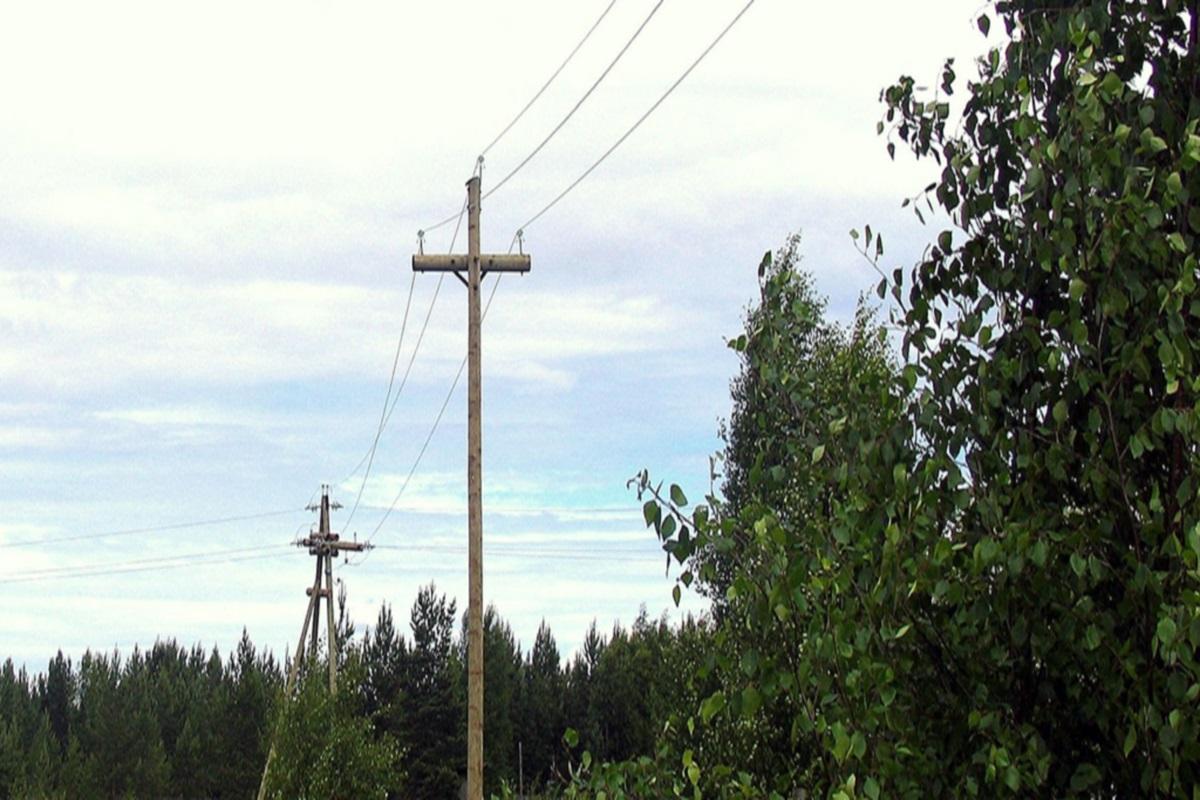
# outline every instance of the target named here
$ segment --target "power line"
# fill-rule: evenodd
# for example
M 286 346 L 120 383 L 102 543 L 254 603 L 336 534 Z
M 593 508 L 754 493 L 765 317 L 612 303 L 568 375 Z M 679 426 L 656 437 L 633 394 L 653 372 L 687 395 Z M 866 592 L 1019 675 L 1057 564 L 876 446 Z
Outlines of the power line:
M 140 528 L 126 529 L 58 537 L 24 540 L 0 543 L 0 549 L 18 547 L 56 544 L 102 538 L 177 530 L 236 522 L 240 522 L 298 513 L 304 509 L 288 509 L 254 514 L 211 519 Z
M 657 11 L 664 0 L 660 0 L 613 61 L 576 105 L 546 138 L 517 168 L 513 170 L 483 196 L 485 198 L 489 196 L 533 158 L 570 118 L 594 90 L 622 56 Z M 544 92 L 581 47 L 608 13 L 615 0 L 605 10 L 577 46 L 543 86 L 501 133 L 484 149 L 476 160 L 475 175 L 482 170 L 484 156 L 516 123 Z M 456 215 L 451 215 L 422 229 L 420 235 L 437 230 L 455 220 Z
M 746 4 L 692 63 L 628 130 L 577 178 L 558 195 L 520 227 L 519 232 L 526 229 L 552 208 L 583 181 L 613 153 L 629 136 L 633 134 L 650 115 L 655 112 L 658 108 L 716 46 L 750 8 L 756 0 L 750 0 Z
M 347 521 L 353 518 L 358 506 L 373 463 L 379 440 L 382 434 L 401 355 L 415 284 L 416 276 L 414 272 L 409 288 L 395 354 L 381 411 L 380 418 L 372 443 L 369 448 L 367 456 L 367 463 L 357 495 Z
M 641 24 L 591 86 L 543 140 L 519 163 L 483 195 L 483 199 L 487 199 L 502 187 L 514 176 L 523 169 L 566 124 L 606 77 L 626 53 L 661 7 L 665 0 L 658 0 Z
M 204 558 L 264 551 L 269 549 L 274 550 L 286 545 L 277 542 L 275 544 L 187 553 L 165 556 L 157 556 L 99 564 L 52 567 L 20 571 L 11 575 L 30 576 L 54 575 L 59 573 L 88 572 L 115 566 L 119 567 L 149 564 L 159 564 L 195 558 Z
M 393 399 L 391 392 L 395 377 L 403 342 L 416 276 L 414 271 L 411 281 L 399 340 L 386 395 L 381 413 L 379 425 L 366 458 L 367 463 L 354 504 L 344 526 L 348 528 L 359 506 L 374 460 L 380 438 L 406 385 L 414 363 L 422 343 L 445 276 L 441 275 L 436 285 L 419 334 L 398 389 Z M 462 217 L 467 208 L 465 200 L 448 249 L 451 253 L 460 231 Z M 348 478 L 352 476 L 364 462 L 360 461 Z
M 566 506 L 514 506 L 493 504 L 489 508 L 489 514 L 517 517 L 547 515 L 567 516 L 572 515 L 613 515 L 641 519 L 643 510 L 639 507 L 619 506 L 574 507 Z M 436 509 L 429 509 L 429 513 L 440 515 L 466 514 L 468 510 L 464 507 L 449 508 L 444 506 Z M 414 507 L 406 508 L 398 506 L 397 510 L 421 513 L 423 509 Z
M 485 156 L 509 131 L 537 101 L 563 70 L 587 41 L 615 5 L 616 0 L 612 0 L 563 62 L 529 101 L 508 124 L 481 152 L 481 156 Z
M 421 242 L 423 242 L 425 234 L 432 232 L 458 219 L 460 220 L 463 212 L 461 211 L 456 214 L 452 214 L 446 218 L 434 224 L 418 230 L 418 236 Z M 472 172 L 472 176 L 481 175 L 483 166 L 483 156 L 478 156 L 474 168 Z M 466 204 L 464 200 L 464 211 Z
M 178 563 L 144 566 L 122 567 L 85 572 L 56 575 L 22 577 L 22 576 L 0 578 L 6 584 L 34 582 L 93 577 L 101 577 L 119 574 L 166 570 L 182 568 L 268 559 L 275 559 L 291 556 L 291 552 L 285 553 L 280 552 L 236 557 L 223 557 L 211 559 L 186 561 Z
M 662 554 L 650 554 L 643 551 L 616 551 L 610 552 L 598 550 L 578 551 L 550 551 L 533 548 L 519 549 L 493 545 L 487 549 L 490 556 L 546 558 L 552 560 L 609 561 L 619 557 L 622 562 L 637 561 L 658 563 L 662 562 Z M 414 552 L 457 553 L 465 552 L 466 547 L 451 545 L 377 545 L 376 549 Z
M 464 357 L 446 396 L 424 441 L 415 460 L 398 492 L 377 525 L 366 539 L 368 543 L 372 541 L 395 508 L 415 473 L 438 427 L 460 380 L 468 359 Z M 481 316 L 485 318 L 503 276 L 499 275 L 494 283 Z

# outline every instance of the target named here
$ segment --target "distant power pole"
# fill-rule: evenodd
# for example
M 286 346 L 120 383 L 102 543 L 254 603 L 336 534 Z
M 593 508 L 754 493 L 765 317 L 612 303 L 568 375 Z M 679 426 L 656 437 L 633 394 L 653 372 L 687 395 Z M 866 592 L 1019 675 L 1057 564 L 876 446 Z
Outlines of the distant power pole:
M 285 683 L 283 703 L 287 703 L 297 679 L 311 625 L 311 658 L 316 659 L 321 597 L 326 599 L 329 686 L 331 694 L 336 694 L 338 649 L 333 611 L 333 592 L 332 563 L 339 553 L 364 551 L 371 545 L 355 542 L 342 542 L 338 534 L 331 532 L 330 510 L 341 508 L 340 504 L 330 501 L 328 485 L 323 485 L 320 504 L 308 506 L 308 510 L 319 511 L 318 530 L 298 542 L 297 546 L 307 547 L 310 554 L 316 556 L 316 569 L 313 586 L 305 588 L 309 600 L 297 647 Z M 269 771 L 275 753 L 275 746 L 272 740 L 258 794 L 258 800 L 264 799 Z
M 468 255 L 413 255 L 412 266 L 416 272 L 452 272 L 468 289 L 468 525 L 469 596 L 468 617 L 468 715 L 467 800 L 482 800 L 483 770 L 483 589 L 482 562 L 482 497 L 480 287 L 483 276 L 490 272 L 529 272 L 531 265 L 530 255 L 481 255 L 480 250 L 480 176 L 474 176 L 468 182 Z

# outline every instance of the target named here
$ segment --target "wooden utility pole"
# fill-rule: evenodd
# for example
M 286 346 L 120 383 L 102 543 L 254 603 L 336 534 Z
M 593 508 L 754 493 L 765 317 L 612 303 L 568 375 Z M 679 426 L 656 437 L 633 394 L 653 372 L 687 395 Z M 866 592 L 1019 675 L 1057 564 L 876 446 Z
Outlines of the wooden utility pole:
M 468 551 L 469 581 L 468 626 L 468 709 L 467 800 L 482 800 L 483 772 L 483 585 L 482 562 L 482 480 L 480 287 L 483 276 L 490 272 L 529 272 L 532 259 L 527 255 L 484 255 L 480 253 L 480 178 L 477 174 L 468 181 L 468 255 L 414 255 L 412 261 L 413 270 L 419 272 L 452 272 L 468 288 Z
M 296 542 L 296 546 L 307 547 L 310 554 L 316 556 L 316 567 L 313 585 L 305 589 L 309 600 L 295 655 L 290 666 L 285 684 L 283 702 L 288 702 L 297 679 L 311 625 L 311 658 L 316 659 L 321 597 L 326 599 L 329 686 L 331 694 L 336 694 L 338 650 L 333 612 L 333 593 L 332 562 L 339 553 L 360 552 L 372 546 L 368 544 L 341 541 L 339 535 L 331 531 L 329 510 L 341 508 L 340 504 L 330 501 L 328 485 L 323 485 L 320 504 L 307 509 L 319 511 L 318 529 L 307 537 Z M 267 778 L 276 750 L 272 740 L 258 794 L 258 800 L 265 799 Z

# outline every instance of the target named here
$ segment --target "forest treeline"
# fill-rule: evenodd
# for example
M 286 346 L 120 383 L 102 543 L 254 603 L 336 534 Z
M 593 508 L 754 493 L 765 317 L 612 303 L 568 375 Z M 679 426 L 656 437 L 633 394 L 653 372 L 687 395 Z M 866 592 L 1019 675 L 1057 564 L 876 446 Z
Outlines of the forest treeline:
M 407 621 L 397 621 L 384 605 L 375 624 L 359 637 L 343 617 L 340 692 L 334 709 L 328 701 L 326 662 L 317 661 L 283 718 L 279 717 L 285 666 L 244 636 L 229 656 L 167 640 L 130 653 L 86 653 L 76 662 L 58 652 L 43 674 L 31 675 L 8 660 L 0 671 L 0 798 L 164 797 L 249 798 L 257 792 L 272 735 L 278 735 L 271 796 L 381 796 L 425 798 L 456 798 L 465 768 L 465 636 L 455 603 L 430 585 L 419 591 Z M 583 745 L 599 758 L 620 761 L 653 751 L 661 727 L 673 711 L 697 699 L 685 680 L 703 654 L 705 627 L 693 619 L 674 627 L 641 613 L 631 627 L 589 628 L 577 655 L 564 660 L 549 626 L 542 624 L 531 647 L 523 650 L 506 621 L 490 606 L 485 616 L 487 782 L 489 795 L 518 787 L 521 768 L 526 788 L 559 783 L 568 773 L 564 731 L 575 728 Z

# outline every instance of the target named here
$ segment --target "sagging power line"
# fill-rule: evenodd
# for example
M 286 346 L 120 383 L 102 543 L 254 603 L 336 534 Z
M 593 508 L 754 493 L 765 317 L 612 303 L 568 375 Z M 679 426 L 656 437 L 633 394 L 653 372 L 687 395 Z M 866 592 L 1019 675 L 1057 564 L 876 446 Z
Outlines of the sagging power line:
M 130 562 L 110 562 L 118 566 L 103 565 L 103 568 L 79 568 L 80 571 L 58 574 L 24 576 L 21 572 L 0 578 L 6 584 L 42 582 L 83 578 L 105 577 L 114 575 L 147 572 L 152 572 L 269 559 L 277 559 L 293 556 L 291 551 L 282 549 L 291 545 L 269 545 L 275 552 L 238 556 L 217 555 L 203 558 L 185 558 L 163 559 L 169 562 L 137 566 L 119 566 Z M 245 548 L 227 552 L 246 552 Z M 247 548 L 252 551 L 260 548 Z
M 516 124 L 544 93 L 584 45 L 615 4 L 615 0 L 611 1 L 568 56 L 530 100 L 487 146 L 482 149 L 476 161 L 474 175 L 481 175 L 482 164 L 485 156 Z M 663 0 L 659 1 L 618 55 L 592 86 L 542 143 L 515 169 L 502 179 L 501 183 L 505 182 L 529 161 L 562 127 L 595 89 L 638 36 L 657 11 Z M 421 234 L 430 233 L 443 227 L 461 216 L 452 214 L 445 218 L 422 229 Z M 499 188 L 499 184 L 489 191 L 485 198 Z
M 616 0 L 610 0 L 607 6 L 566 58 L 528 102 L 517 114 L 493 139 L 479 154 L 484 157 L 519 121 L 544 93 L 579 51 L 615 5 Z
M 352 508 L 344 527 L 349 528 L 359 506 L 374 460 L 380 439 L 404 390 L 423 341 L 444 280 L 444 275 L 440 276 L 432 296 L 413 350 L 404 374 L 394 397 L 391 392 L 403 343 L 405 328 L 407 324 L 408 312 L 416 277 L 415 272 L 410 283 L 409 294 L 396 353 L 378 427 L 372 443 L 368 451 L 346 480 L 353 476 L 365 461 L 367 465 Z M 459 232 L 462 218 L 467 209 L 465 200 L 448 249 L 452 253 Z
M 661 7 L 665 0 L 658 0 L 649 13 L 620 50 L 575 104 L 533 150 L 483 195 L 483 199 L 489 198 L 525 167 L 562 129 L 605 79 L 638 38 Z
M 261 519 L 299 513 L 304 510 L 300 508 L 293 508 L 245 515 L 214 518 L 155 526 L 151 526 L 55 537 L 48 537 L 7 542 L 0 542 L 0 549 L 46 545 L 51 545 L 95 539 L 179 530 Z
M 579 185 L 597 168 L 646 121 L 690 74 L 708 55 L 750 8 L 756 0 L 750 0 L 744 6 L 700 54 L 667 89 L 618 139 L 572 182 L 540 210 L 518 228 L 517 235 L 519 236 Z

